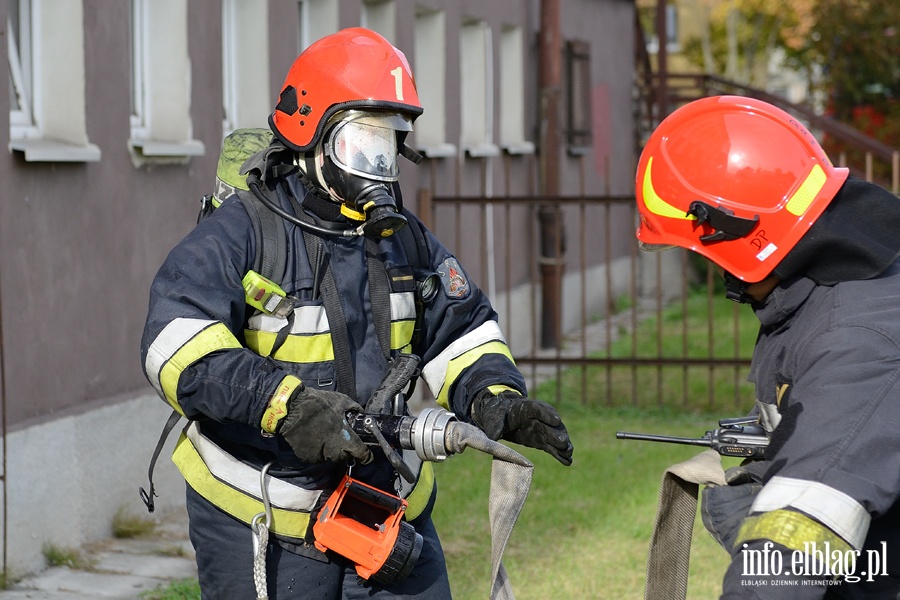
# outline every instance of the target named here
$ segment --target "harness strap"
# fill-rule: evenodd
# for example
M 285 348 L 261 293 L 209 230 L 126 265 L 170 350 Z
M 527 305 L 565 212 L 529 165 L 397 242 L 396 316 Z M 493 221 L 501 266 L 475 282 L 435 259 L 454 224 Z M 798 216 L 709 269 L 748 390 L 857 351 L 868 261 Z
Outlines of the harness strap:
M 182 415 L 178 411 L 173 410 L 166 422 L 161 433 L 156 446 L 152 455 L 148 470 L 149 492 L 145 491 L 144 487 L 139 488 L 140 497 L 146 506 L 149 513 L 153 513 L 155 509 L 155 503 L 153 498 L 157 496 L 153 482 L 153 474 L 157 460 L 168 436 Z
M 356 399 L 355 371 L 353 367 L 345 316 L 339 295 L 330 260 L 326 260 L 324 271 L 322 275 L 320 291 L 331 331 L 331 337 L 334 354 L 335 366 L 336 390 Z M 303 231 L 302 235 L 306 247 L 308 256 L 317 256 L 316 247 L 324 244 L 323 240 L 313 235 L 309 235 Z M 303 211 L 298 211 L 298 215 L 303 215 Z
M 727 485 L 719 454 L 709 449 L 688 460 L 669 467 L 664 473 L 660 489 L 657 513 L 648 554 L 645 600 L 682 600 L 686 598 L 693 526 L 696 518 L 697 499 L 700 485 Z
M 287 242 L 281 218 L 263 205 L 251 194 L 238 192 L 238 196 L 250 216 L 257 242 L 257 250 L 253 269 L 264 277 L 280 284 L 284 276 L 287 253 Z
M 376 334 L 386 361 L 390 361 L 391 341 L 391 310 L 390 295 L 391 289 L 388 277 L 377 242 L 373 239 L 367 237 L 366 242 L 367 265 L 370 300 Z

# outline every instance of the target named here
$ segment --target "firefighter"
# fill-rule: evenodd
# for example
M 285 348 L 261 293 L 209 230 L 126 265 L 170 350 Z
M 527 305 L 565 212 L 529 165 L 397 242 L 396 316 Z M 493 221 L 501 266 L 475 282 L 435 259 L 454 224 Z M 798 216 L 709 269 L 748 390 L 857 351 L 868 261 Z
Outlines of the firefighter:
M 900 540 L 898 496 L 900 492 L 900 292 L 900 201 L 887 190 L 849 175 L 848 169 L 834 167 L 814 137 L 800 121 L 774 106 L 751 98 L 723 96 L 696 100 L 675 111 L 656 128 L 642 153 L 636 176 L 636 194 L 640 220 L 637 237 L 643 249 L 687 248 L 715 263 L 724 275 L 727 297 L 750 306 L 761 323 L 749 373 L 757 398 L 755 412 L 771 437 L 765 459 L 728 470 L 728 485 L 703 488 L 703 523 L 734 558 L 724 577 L 722 599 L 896 598 L 900 588 Z
M 453 256 L 400 202 L 398 157 L 416 155 L 404 142 L 421 110 L 411 70 L 403 54 L 373 31 L 354 27 L 323 38 L 301 53 L 290 69 L 269 122 L 275 141 L 256 156 L 256 192 L 279 213 L 279 232 L 287 238 L 283 276 L 273 283 L 253 269 L 263 241 L 244 202 L 228 197 L 171 251 L 153 281 L 140 354 L 145 374 L 160 396 L 190 421 L 172 456 L 187 483 L 186 500 L 203 598 L 255 598 L 251 522 L 264 511 L 260 473 L 263 468 L 272 519 L 265 555 L 269 598 L 450 598 L 444 556 L 430 516 L 436 493 L 431 463 L 418 464 L 414 485 L 402 480 L 378 447 L 373 452 L 348 425 L 344 411 L 362 411 L 399 354 L 420 355 L 423 377 L 438 403 L 491 436 L 547 451 L 565 466 L 572 463 L 572 445 L 558 413 L 550 404 L 528 399 L 523 377 L 515 366 L 490 303 Z M 352 563 L 335 552 L 316 549 L 311 531 L 315 516 L 348 469 L 355 479 L 408 501 L 405 518 L 422 538 L 420 552 L 408 578 L 386 582 L 359 579 Z M 415 229 L 418 259 L 398 232 Z M 274 304 L 260 304 L 258 292 L 275 289 Z

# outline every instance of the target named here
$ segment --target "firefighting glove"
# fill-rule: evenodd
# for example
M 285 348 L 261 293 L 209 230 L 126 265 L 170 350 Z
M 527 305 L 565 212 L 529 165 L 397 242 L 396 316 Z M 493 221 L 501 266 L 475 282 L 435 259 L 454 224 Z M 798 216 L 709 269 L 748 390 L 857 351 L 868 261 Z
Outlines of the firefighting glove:
M 477 396 L 473 402 L 471 412 L 473 422 L 493 440 L 503 439 L 547 452 L 565 466 L 572 464 L 573 447 L 566 429 L 556 409 L 550 404 L 540 401 L 530 400 L 514 392 L 505 391 L 495 395 L 486 390 Z
M 297 457 L 306 462 L 312 463 L 357 461 L 363 464 L 368 464 L 374 459 L 370 450 L 350 427 L 345 418 L 345 412 L 349 410 L 361 410 L 360 405 L 347 396 L 339 392 L 311 389 L 302 385 L 288 401 L 287 414 L 283 419 L 278 432 L 289 444 Z
M 762 473 L 755 473 L 755 467 L 764 465 L 760 462 L 750 462 L 747 466 L 730 467 L 725 473 L 727 485 L 721 486 L 704 486 L 701 495 L 701 516 L 704 526 L 718 543 L 729 553 L 733 552 L 741 524 L 750 513 L 751 506 L 762 487 Z

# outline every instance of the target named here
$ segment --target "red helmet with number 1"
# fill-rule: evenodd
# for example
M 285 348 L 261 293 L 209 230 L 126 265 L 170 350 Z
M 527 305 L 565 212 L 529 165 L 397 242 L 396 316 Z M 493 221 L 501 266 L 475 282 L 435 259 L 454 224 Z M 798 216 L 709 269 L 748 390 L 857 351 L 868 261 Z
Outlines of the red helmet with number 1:
M 848 176 L 848 169 L 835 168 L 811 133 L 795 118 L 771 104 L 745 97 L 719 96 L 694 101 L 676 110 L 654 130 L 641 156 L 636 177 L 636 192 L 640 221 L 637 236 L 643 247 L 678 246 L 697 252 L 749 284 L 767 277 L 825 209 Z
M 287 75 L 279 96 L 279 101 L 269 120 L 273 131 L 288 146 L 298 152 L 307 152 L 319 141 L 329 120 L 335 113 L 352 109 L 363 110 L 382 110 L 409 115 L 411 121 L 423 112 L 409 64 L 404 54 L 376 32 L 363 28 L 349 28 L 324 37 L 310 45 L 294 62 Z

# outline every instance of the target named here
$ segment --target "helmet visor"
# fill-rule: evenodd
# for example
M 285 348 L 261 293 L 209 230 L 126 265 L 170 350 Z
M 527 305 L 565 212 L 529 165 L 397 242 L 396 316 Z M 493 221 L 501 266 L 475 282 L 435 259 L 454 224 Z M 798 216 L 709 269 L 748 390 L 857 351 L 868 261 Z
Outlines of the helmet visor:
M 647 243 L 639 240 L 638 243 L 641 250 L 651 252 L 658 252 L 667 251 L 676 248 L 676 246 L 671 244 L 659 244 Z
M 335 126 L 325 146 L 326 153 L 338 167 L 350 173 L 379 181 L 396 181 L 399 176 L 397 133 L 395 129 L 358 121 L 344 121 Z

